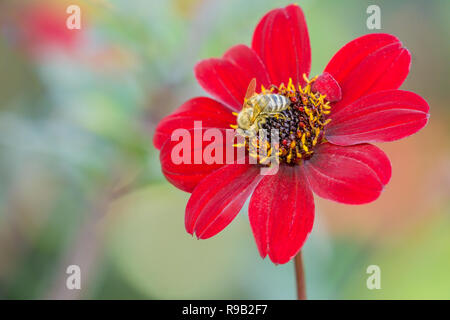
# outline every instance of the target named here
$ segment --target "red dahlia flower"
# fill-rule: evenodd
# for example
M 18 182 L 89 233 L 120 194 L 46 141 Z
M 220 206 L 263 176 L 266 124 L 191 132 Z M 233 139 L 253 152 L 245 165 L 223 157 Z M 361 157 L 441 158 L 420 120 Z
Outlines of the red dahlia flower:
M 259 251 L 263 259 L 267 254 L 274 263 L 286 263 L 298 253 L 312 228 L 314 219 L 314 205 L 313 192 L 324 198 L 347 204 L 362 204 L 376 200 L 392 175 L 389 158 L 379 148 L 369 143 L 392 141 L 411 135 L 425 126 L 429 117 L 429 107 L 426 101 L 416 94 L 398 89 L 408 75 L 411 57 L 409 52 L 396 37 L 388 34 L 369 34 L 353 40 L 337 52 L 325 68 L 322 75 L 308 81 L 311 55 L 308 31 L 302 10 L 297 5 L 290 5 L 285 8 L 272 10 L 264 16 L 255 29 L 251 48 L 245 45 L 237 45 L 228 50 L 223 57 L 204 60 L 195 66 L 195 75 L 200 85 L 217 100 L 205 97 L 192 98 L 159 123 L 154 138 L 154 146 L 161 150 L 160 157 L 163 175 L 176 187 L 192 194 L 187 204 L 185 220 L 186 231 L 202 239 L 212 237 L 225 228 L 234 218 L 252 193 L 248 211 L 250 222 Z M 278 174 L 262 176 L 259 169 L 262 164 L 214 163 L 198 162 L 177 164 L 170 158 L 178 142 L 171 139 L 172 130 L 183 128 L 191 132 L 213 128 L 223 131 L 231 127 L 236 129 L 236 115 L 242 108 L 247 88 L 254 77 L 257 81 L 258 93 L 274 93 L 284 95 L 292 102 L 282 117 L 272 117 L 262 126 L 266 129 L 279 129 L 281 142 L 277 151 L 280 158 Z M 208 147 L 203 144 L 194 147 L 188 157 Z M 195 130 L 193 121 L 202 121 L 203 128 Z

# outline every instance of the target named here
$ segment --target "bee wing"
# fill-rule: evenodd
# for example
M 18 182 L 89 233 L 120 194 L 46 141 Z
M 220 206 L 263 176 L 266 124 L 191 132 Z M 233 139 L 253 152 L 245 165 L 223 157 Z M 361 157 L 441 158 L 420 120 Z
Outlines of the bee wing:
M 269 104 L 269 100 L 267 98 L 265 99 L 260 99 L 259 103 L 255 104 L 253 109 L 252 122 L 256 120 L 257 117 L 265 110 L 267 105 Z
M 250 82 L 245 95 L 243 107 L 244 108 L 246 107 L 246 103 L 244 103 L 256 93 L 256 78 L 253 78 Z

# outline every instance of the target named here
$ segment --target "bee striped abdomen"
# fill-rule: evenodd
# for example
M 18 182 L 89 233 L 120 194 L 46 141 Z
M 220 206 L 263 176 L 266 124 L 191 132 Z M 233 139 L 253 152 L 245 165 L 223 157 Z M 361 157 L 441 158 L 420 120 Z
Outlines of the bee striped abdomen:
M 269 103 L 267 107 L 270 111 L 281 111 L 285 109 L 289 106 L 290 102 L 287 97 L 281 95 L 275 94 L 269 94 L 264 96 L 269 99 Z

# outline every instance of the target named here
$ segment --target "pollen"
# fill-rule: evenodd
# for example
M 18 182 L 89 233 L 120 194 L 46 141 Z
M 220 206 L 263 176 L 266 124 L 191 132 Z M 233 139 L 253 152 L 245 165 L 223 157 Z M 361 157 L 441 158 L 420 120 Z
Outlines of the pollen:
M 279 86 L 272 85 L 268 88 L 261 87 L 261 94 L 275 94 L 282 95 L 288 98 L 290 102 L 289 106 L 284 110 L 276 114 L 266 116 L 260 128 L 267 132 L 265 136 L 266 142 L 263 144 L 259 142 L 260 136 L 256 138 L 246 137 L 245 143 L 251 157 L 256 158 L 260 164 L 266 164 L 269 157 L 277 157 L 277 162 L 292 165 L 298 165 L 304 160 L 310 159 L 314 154 L 314 150 L 316 146 L 324 142 L 324 132 L 325 126 L 332 120 L 326 118 L 330 111 L 331 107 L 325 95 L 316 92 L 312 92 L 311 87 L 317 77 L 309 79 L 304 75 L 305 82 L 304 86 L 294 84 L 291 78 L 286 86 L 284 83 Z M 274 137 L 270 134 L 274 129 L 278 132 L 278 141 L 271 141 Z M 258 152 L 260 147 L 264 146 L 264 152 Z

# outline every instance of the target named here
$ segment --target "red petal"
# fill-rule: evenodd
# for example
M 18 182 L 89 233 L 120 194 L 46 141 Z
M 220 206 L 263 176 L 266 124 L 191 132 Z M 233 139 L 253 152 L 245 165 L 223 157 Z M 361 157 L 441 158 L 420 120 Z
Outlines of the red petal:
M 409 72 L 411 57 L 409 52 L 396 37 L 386 34 L 369 34 L 356 39 L 352 41 L 339 50 L 331 60 L 324 71 L 329 73 L 337 80 L 341 87 L 343 96 L 342 100 L 336 103 L 333 107 L 333 112 L 337 111 L 362 96 L 378 91 L 392 89 L 396 89 L 403 83 Z
M 332 75 L 338 82 L 342 82 L 349 73 L 354 69 L 369 55 L 377 50 L 390 44 L 399 42 L 398 38 L 389 34 L 375 33 L 362 36 L 351 41 L 341 48 L 332 58 L 324 70 Z
M 318 92 L 322 94 L 326 95 L 326 99 L 331 102 L 335 102 L 342 99 L 342 91 L 338 83 L 331 74 L 325 72 L 321 75 L 313 82 L 312 89 L 313 92 Z
M 410 135 L 416 132 L 425 126 L 429 117 L 429 107 L 426 101 L 415 93 L 406 91 L 396 90 L 389 90 L 375 93 L 363 97 L 351 104 L 341 109 L 336 113 L 331 114 L 332 121 L 327 125 L 325 132 L 327 140 L 334 144 L 343 145 L 349 145 L 370 142 L 386 142 L 400 139 Z
M 191 196 L 186 207 L 185 226 L 188 233 L 192 234 L 196 233 L 197 237 L 201 239 L 205 239 L 214 236 L 226 227 L 234 218 L 239 212 L 247 199 L 260 179 L 259 170 L 258 166 L 247 164 L 229 164 L 211 174 L 198 184 Z
M 258 88 L 262 85 L 268 87 L 270 83 L 267 72 L 261 60 L 252 49 L 244 45 L 237 45 L 228 50 L 221 59 L 215 58 L 203 60 L 196 65 L 194 71 L 198 82 L 206 91 L 236 110 L 241 110 L 246 91 L 251 79 L 256 78 Z
M 306 238 L 311 231 L 313 226 L 314 216 L 314 201 L 312 193 L 305 176 L 302 167 L 281 166 L 279 172 L 275 175 L 264 177 L 256 188 L 249 205 L 249 219 L 258 248 L 260 253 L 263 258 L 268 254 L 271 260 L 275 263 L 283 264 L 287 262 L 299 252 Z
M 182 105 L 173 113 L 162 120 L 157 126 L 153 140 L 155 148 L 160 149 L 163 145 L 170 137 L 173 131 L 180 128 L 184 128 L 189 129 L 194 127 L 194 121 L 202 121 L 202 126 L 212 128 L 230 128 L 229 125 L 236 122 L 236 117 L 232 114 L 232 110 L 220 103 L 212 99 L 205 97 L 197 97 L 186 102 Z
M 304 84 L 303 74 L 309 75 L 311 60 L 311 53 L 309 37 L 306 23 L 303 12 L 299 6 L 295 5 L 290 5 L 285 8 L 272 10 L 263 17 L 257 26 L 253 36 L 252 47 L 262 59 L 268 71 L 273 84 L 278 85 L 282 83 L 287 84 L 291 77 L 295 84 Z
M 391 175 L 391 167 L 390 162 L 386 155 L 378 148 L 369 144 L 364 144 L 346 147 L 336 146 L 329 143 L 324 143 L 317 148 L 312 158 L 304 163 L 306 174 L 312 189 L 315 193 L 321 197 L 343 203 L 352 204 L 361 204 L 371 202 L 378 198 L 381 192 L 390 179 Z
M 196 146 L 194 142 L 194 135 L 199 134 L 201 138 L 208 128 L 190 129 L 188 131 L 191 138 L 189 142 L 189 148 L 186 148 L 186 154 L 182 154 L 190 160 L 180 163 L 173 161 L 172 152 L 178 152 L 178 150 L 174 151 L 174 147 L 178 145 L 181 141 L 173 141 L 169 138 L 160 151 L 160 159 L 162 172 L 169 182 L 181 190 L 188 192 L 192 192 L 199 182 L 216 170 L 224 166 L 227 160 L 226 157 L 227 147 L 232 148 L 233 141 L 227 141 L 225 129 L 218 129 L 223 138 L 222 141 L 203 141 L 206 139 L 199 139 L 201 145 Z M 206 146 L 216 147 L 216 152 L 223 155 L 217 163 L 208 164 L 203 156 L 204 150 Z M 195 158 L 201 160 L 196 163 Z

